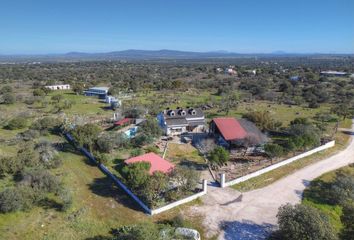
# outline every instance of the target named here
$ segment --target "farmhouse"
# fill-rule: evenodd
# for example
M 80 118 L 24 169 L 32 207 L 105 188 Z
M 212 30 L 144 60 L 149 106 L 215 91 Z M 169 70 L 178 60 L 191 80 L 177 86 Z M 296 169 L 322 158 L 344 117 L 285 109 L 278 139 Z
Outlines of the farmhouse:
M 101 99 L 106 99 L 106 96 L 107 98 L 109 88 L 107 87 L 91 87 L 93 88 L 89 88 L 89 89 L 84 91 L 84 95 L 87 96 L 96 96 Z
M 71 88 L 69 84 L 64 84 L 60 85 L 49 85 L 44 87 L 52 90 L 70 90 Z
M 149 174 L 152 175 L 154 172 L 159 171 L 163 173 L 168 173 L 174 169 L 175 165 L 166 160 L 162 158 L 158 155 L 152 152 L 149 153 L 145 154 L 135 157 L 128 159 L 124 161 L 126 164 L 130 164 L 138 162 L 146 162 L 150 163 L 151 168 L 150 166 Z
M 168 109 L 158 114 L 157 118 L 160 126 L 164 131 L 166 135 L 177 135 L 188 132 L 202 132 L 205 128 L 205 119 L 204 114 L 202 110 L 198 108 L 192 108 L 182 109 L 178 108 L 175 110 L 170 110 Z
M 232 147 L 239 146 L 247 147 L 260 145 L 266 143 L 268 139 L 253 123 L 243 119 L 238 120 L 234 118 L 230 117 L 226 117 L 224 118 L 214 118 L 210 124 L 210 128 L 209 131 L 216 137 L 219 144 L 228 148 Z

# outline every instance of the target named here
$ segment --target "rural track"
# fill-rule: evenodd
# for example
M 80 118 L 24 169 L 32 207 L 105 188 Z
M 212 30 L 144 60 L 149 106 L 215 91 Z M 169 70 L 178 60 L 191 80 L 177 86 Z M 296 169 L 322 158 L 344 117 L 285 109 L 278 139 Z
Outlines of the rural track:
M 351 131 L 347 129 L 347 133 L 352 135 L 348 146 L 343 150 L 327 158 L 297 171 L 263 188 L 255 190 L 249 192 L 241 193 L 231 188 L 223 188 L 209 187 L 208 194 L 202 197 L 203 204 L 198 206 L 191 207 L 188 214 L 194 214 L 203 216 L 203 224 L 209 237 L 219 234 L 218 240 L 246 240 L 265 239 L 270 231 L 276 227 L 277 222 L 276 215 L 280 206 L 287 203 L 295 204 L 301 201 L 303 191 L 311 181 L 325 173 L 345 166 L 354 162 L 354 119 Z

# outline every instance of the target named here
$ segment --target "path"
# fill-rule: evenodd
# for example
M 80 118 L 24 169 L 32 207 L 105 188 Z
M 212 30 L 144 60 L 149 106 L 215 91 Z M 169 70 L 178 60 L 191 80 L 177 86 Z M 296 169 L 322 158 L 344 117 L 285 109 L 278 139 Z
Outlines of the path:
M 354 141 L 352 136 L 350 142 L 346 149 L 326 159 L 306 167 L 266 187 L 241 194 L 241 193 L 230 188 L 223 189 L 210 187 L 207 194 L 202 198 L 204 205 L 191 207 L 191 214 L 199 214 L 204 215 L 203 225 L 208 229 L 207 235 L 212 236 L 221 231 L 220 235 L 218 239 L 235 240 L 243 240 L 264 239 L 267 234 L 276 224 L 276 215 L 279 207 L 287 202 L 293 204 L 301 202 L 301 196 L 303 191 L 310 181 L 325 173 L 342 167 L 354 162 Z M 354 124 L 352 128 L 352 135 L 354 130 Z

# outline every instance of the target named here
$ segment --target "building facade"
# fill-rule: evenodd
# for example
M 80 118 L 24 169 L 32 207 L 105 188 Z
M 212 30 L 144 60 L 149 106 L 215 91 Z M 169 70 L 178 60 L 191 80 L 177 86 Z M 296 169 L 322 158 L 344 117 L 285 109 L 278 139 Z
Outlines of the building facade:
M 52 90 L 70 90 L 71 88 L 72 87 L 68 84 L 64 84 L 60 85 L 49 85 L 44 87 Z
M 89 88 L 89 89 L 84 91 L 84 95 L 87 96 L 96 96 L 101 99 L 106 99 L 106 96 L 107 98 L 109 88 L 107 87 L 91 87 L 93 88 Z
M 164 131 L 165 135 L 179 135 L 183 133 L 192 132 L 203 132 L 205 129 L 205 118 L 204 114 L 202 110 L 198 108 L 189 108 L 185 109 L 178 109 L 172 110 L 168 109 L 158 114 L 157 118 L 160 126 Z

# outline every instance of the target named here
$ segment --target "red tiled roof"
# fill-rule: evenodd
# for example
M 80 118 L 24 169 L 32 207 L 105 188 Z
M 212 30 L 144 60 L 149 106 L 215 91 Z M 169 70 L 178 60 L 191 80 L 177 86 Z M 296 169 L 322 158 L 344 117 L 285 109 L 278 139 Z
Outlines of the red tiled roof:
M 242 139 L 246 137 L 247 133 L 242 127 L 236 119 L 234 118 L 228 117 L 230 118 L 214 118 L 213 121 L 219 130 L 225 140 L 230 141 L 228 140 L 233 140 Z
M 162 158 L 156 154 L 152 152 L 150 153 L 145 154 L 135 157 L 125 160 L 125 163 L 128 164 L 144 161 L 145 162 L 149 162 L 151 166 L 150 169 L 149 173 L 152 174 L 156 171 L 160 171 L 164 173 L 168 173 L 169 172 L 175 167 L 174 164 L 173 164 L 166 160 Z
M 122 119 L 118 121 L 115 122 L 114 125 L 119 126 L 123 125 L 127 123 L 131 122 L 132 119 L 130 118 L 125 118 L 123 119 Z

